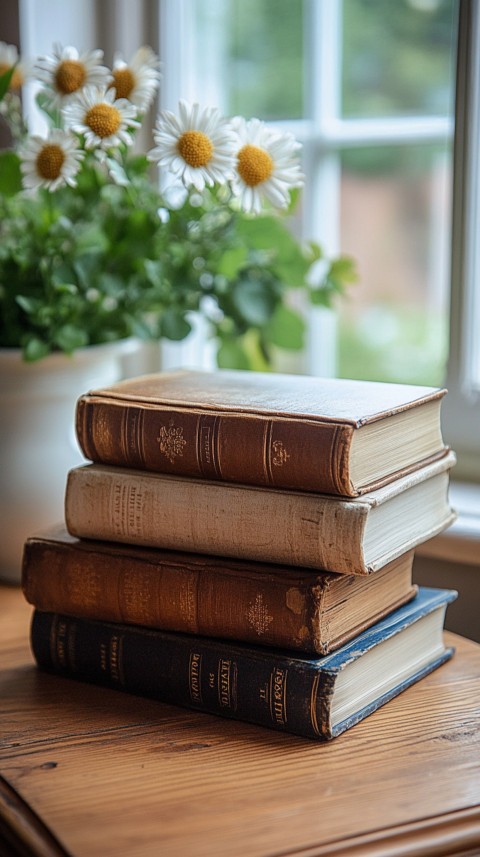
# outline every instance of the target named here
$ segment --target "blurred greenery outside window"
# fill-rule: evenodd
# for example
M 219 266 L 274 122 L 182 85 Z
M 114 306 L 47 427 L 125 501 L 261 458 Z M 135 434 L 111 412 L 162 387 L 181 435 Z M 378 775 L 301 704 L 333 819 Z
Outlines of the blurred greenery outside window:
M 310 311 L 311 339 L 305 370 L 312 373 L 426 384 L 444 383 L 448 337 L 453 121 L 458 0 L 208 0 L 183 0 L 188 36 L 187 69 L 183 58 L 181 91 L 205 103 L 218 103 L 226 113 L 257 116 L 291 130 L 303 143 L 306 182 L 301 208 L 292 225 L 296 232 L 319 241 L 328 253 L 341 251 L 356 257 L 360 279 L 340 305 L 337 320 L 325 319 L 320 310 Z

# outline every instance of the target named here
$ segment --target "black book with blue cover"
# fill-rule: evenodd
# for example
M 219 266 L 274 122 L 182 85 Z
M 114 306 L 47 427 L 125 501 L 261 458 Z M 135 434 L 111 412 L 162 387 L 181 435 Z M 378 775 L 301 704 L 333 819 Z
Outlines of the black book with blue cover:
M 458 593 L 451 590 L 420 588 L 417 596 L 335 652 L 321 658 L 304 658 L 285 650 L 276 650 L 181 634 L 89 620 L 35 610 L 31 630 L 32 649 L 39 667 L 47 671 L 174 704 L 250 722 L 319 740 L 329 740 L 351 727 L 450 658 L 454 652 L 444 644 L 443 633 L 445 609 Z

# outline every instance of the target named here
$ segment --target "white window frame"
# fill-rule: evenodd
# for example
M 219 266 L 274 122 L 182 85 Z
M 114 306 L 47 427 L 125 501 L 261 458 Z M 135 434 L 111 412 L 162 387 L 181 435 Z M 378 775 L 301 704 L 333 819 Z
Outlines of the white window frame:
M 479 155 L 480 147 L 480 10 L 479 3 L 461 0 L 460 5 L 457 71 L 452 234 L 452 261 L 450 327 L 450 348 L 448 370 L 446 382 L 449 390 L 444 409 L 446 438 L 457 452 L 458 462 L 455 472 L 456 477 L 470 481 L 480 480 L 480 331 L 477 323 L 480 318 L 480 173 Z

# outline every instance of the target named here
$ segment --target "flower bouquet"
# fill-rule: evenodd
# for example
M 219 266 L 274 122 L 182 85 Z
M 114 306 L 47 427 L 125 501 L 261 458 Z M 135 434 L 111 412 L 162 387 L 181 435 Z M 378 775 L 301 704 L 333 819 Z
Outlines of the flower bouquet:
M 311 302 L 328 306 L 356 278 L 352 261 L 344 257 L 326 261 L 318 244 L 303 245 L 294 238 L 284 219 L 291 213 L 303 181 L 296 139 L 256 119 L 226 118 L 215 108 L 180 102 L 177 114 L 160 111 L 153 134 L 155 146 L 143 154 L 133 145 L 146 114 L 151 109 L 161 77 L 159 60 L 150 48 L 142 48 L 127 62 L 117 55 L 111 69 L 105 67 L 101 50 L 80 54 L 75 48 L 56 46 L 51 55 L 39 58 L 29 72 L 20 62 L 14 47 L 0 43 L 0 114 L 9 126 L 13 145 L 0 153 L 0 348 L 21 348 L 26 361 L 34 361 L 56 350 L 71 353 L 81 347 L 131 337 L 181 340 L 189 334 L 196 313 L 204 317 L 217 344 L 217 361 L 220 367 L 270 369 L 276 348 L 301 349 L 306 325 L 292 290 L 305 294 Z M 43 136 L 30 134 L 22 117 L 19 91 L 27 75 L 41 84 L 36 103 L 47 127 Z

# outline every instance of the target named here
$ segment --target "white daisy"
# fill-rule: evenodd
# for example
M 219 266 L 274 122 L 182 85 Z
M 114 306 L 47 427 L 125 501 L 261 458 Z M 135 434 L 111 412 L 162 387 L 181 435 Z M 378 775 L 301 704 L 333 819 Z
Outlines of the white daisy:
M 65 184 L 75 187 L 76 183 L 75 177 L 79 169 L 84 153 L 77 148 L 77 140 L 71 135 L 59 129 L 53 129 L 48 137 L 32 136 L 28 138 L 20 153 L 24 188 L 34 190 L 43 187 L 53 191 Z
M 115 91 L 117 98 L 125 98 L 134 104 L 143 112 L 149 108 L 157 90 L 160 79 L 160 63 L 158 58 L 150 47 L 142 47 L 137 50 L 128 63 L 123 60 L 121 56 L 117 54 L 114 61 L 110 85 Z
M 59 44 L 55 44 L 52 55 L 39 58 L 35 67 L 39 79 L 47 84 L 52 106 L 61 107 L 85 87 L 91 85 L 98 86 L 107 85 L 110 73 L 108 69 L 101 64 L 103 57 L 103 51 L 99 50 L 90 51 L 80 54 L 76 48 L 70 46 L 63 48 Z
M 291 134 L 276 132 L 269 128 L 261 121 L 257 119 L 246 120 L 241 117 L 236 117 L 233 124 L 238 134 L 239 144 L 235 176 L 233 182 L 233 193 L 239 197 L 242 209 L 247 212 L 260 213 L 263 196 L 275 207 L 283 208 L 289 204 L 289 189 L 296 187 L 302 187 L 304 178 L 296 154 L 301 146 Z
M 9 71 L 13 67 L 15 67 L 9 86 L 9 90 L 18 91 L 25 82 L 27 71 L 26 64 L 19 62 L 19 57 L 17 47 L 13 45 L 0 41 L 0 76 Z
M 122 144 L 131 145 L 133 140 L 130 134 L 131 129 L 140 127 L 140 123 L 136 120 L 137 108 L 125 99 L 115 99 L 115 90 L 102 87 L 86 87 L 77 97 L 67 104 L 62 112 L 66 127 L 84 136 L 86 149 L 100 148 L 102 151 Z
M 212 186 L 215 182 L 223 183 L 232 177 L 235 164 L 235 157 L 237 146 L 237 138 L 229 122 L 221 116 L 217 108 L 202 108 L 197 104 L 190 105 L 184 101 L 179 102 L 179 118 L 169 111 L 164 111 L 159 115 L 154 133 L 154 138 L 157 146 L 149 152 L 149 158 L 181 179 L 186 187 L 192 186 L 201 192 L 206 186 Z

